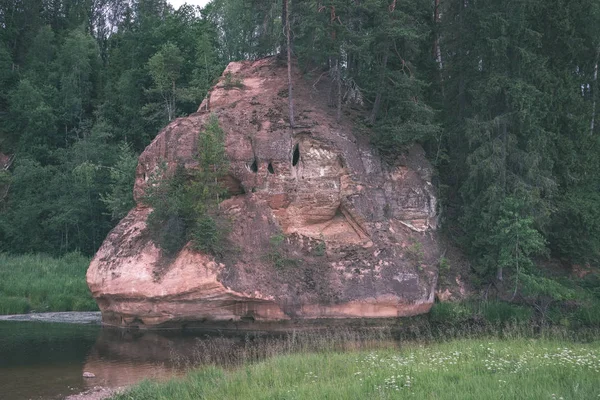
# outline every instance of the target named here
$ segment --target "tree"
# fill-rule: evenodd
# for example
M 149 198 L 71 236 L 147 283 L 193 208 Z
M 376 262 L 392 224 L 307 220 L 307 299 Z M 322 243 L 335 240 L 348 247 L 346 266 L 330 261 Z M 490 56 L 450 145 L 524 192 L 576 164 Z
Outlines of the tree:
M 84 120 L 91 117 L 93 100 L 97 95 L 97 73 L 99 69 L 99 50 L 97 44 L 91 36 L 78 29 L 68 33 L 67 37 L 60 49 L 57 60 L 59 79 L 59 105 L 61 120 L 65 134 L 65 140 L 73 139 L 68 137 L 69 133 L 78 129 Z
M 167 43 L 153 56 L 148 61 L 148 69 L 154 84 L 149 93 L 156 93 L 160 95 L 164 109 L 168 121 L 174 120 L 177 112 L 177 102 L 183 94 L 181 89 L 177 86 L 177 82 L 180 77 L 180 72 L 183 61 L 179 48 L 175 45 L 171 43 Z
M 514 271 L 516 279 L 513 299 L 517 292 L 519 275 L 524 271 L 531 270 L 534 265 L 532 257 L 546 253 L 545 241 L 540 232 L 533 228 L 534 220 L 530 217 L 524 216 L 527 209 L 519 199 L 512 197 L 507 197 L 501 207 L 495 228 L 489 235 L 488 253 L 495 255 L 494 265 L 496 264 L 497 279 L 503 280 L 503 271 L 509 269 Z
M 133 194 L 133 186 L 135 179 L 135 172 L 137 165 L 137 157 L 128 144 L 124 142 L 119 145 L 118 152 L 118 157 L 114 166 L 110 167 L 110 177 L 111 181 L 108 192 L 101 195 L 101 199 L 108 209 L 113 220 L 119 220 L 125 216 L 135 205 Z
M 23 154 L 30 154 L 39 160 L 47 160 L 49 151 L 56 145 L 57 136 L 55 111 L 48 103 L 44 94 L 27 79 L 22 79 L 17 86 L 9 95 L 9 122 L 8 126 L 11 133 L 8 139 L 14 144 L 14 149 Z

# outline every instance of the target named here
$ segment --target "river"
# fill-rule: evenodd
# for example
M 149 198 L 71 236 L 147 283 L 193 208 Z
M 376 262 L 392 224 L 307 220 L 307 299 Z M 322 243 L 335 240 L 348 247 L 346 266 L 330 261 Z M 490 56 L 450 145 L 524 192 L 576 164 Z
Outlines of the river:
M 0 321 L 0 399 L 16 400 L 29 399 L 62 399 L 67 396 L 97 387 L 117 388 L 132 385 L 144 379 L 166 379 L 181 374 L 190 368 L 210 364 L 231 367 L 289 351 L 315 350 L 321 348 L 350 348 L 380 346 L 384 341 L 379 330 L 372 334 L 356 333 L 351 330 L 338 329 L 333 333 L 320 332 L 316 335 L 298 335 L 291 333 L 272 335 L 257 333 L 231 334 L 218 334 L 199 331 L 146 331 L 109 328 L 91 324 L 75 324 L 40 322 Z M 84 371 L 94 374 L 94 378 L 83 378 Z

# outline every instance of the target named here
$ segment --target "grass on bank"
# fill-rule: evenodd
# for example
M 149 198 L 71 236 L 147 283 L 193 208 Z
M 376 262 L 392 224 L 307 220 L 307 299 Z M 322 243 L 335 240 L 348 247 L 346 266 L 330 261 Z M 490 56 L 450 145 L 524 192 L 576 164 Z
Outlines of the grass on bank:
M 278 356 L 256 364 L 249 364 L 233 370 L 210 367 L 194 371 L 181 378 L 162 383 L 146 381 L 122 394 L 115 396 L 114 400 L 187 399 L 350 399 L 396 399 L 400 398 L 437 399 L 600 399 L 600 341 L 580 344 L 560 340 L 516 339 L 506 340 L 472 339 L 430 344 L 413 344 L 404 348 L 354 352 L 336 352 L 306 353 Z
M 32 255 L 11 255 L 0 253 L 0 314 L 16 314 L 32 312 L 65 311 L 96 311 L 98 308 L 90 293 L 86 283 L 85 275 L 90 259 L 77 253 L 68 254 L 60 258 L 56 258 L 40 254 Z

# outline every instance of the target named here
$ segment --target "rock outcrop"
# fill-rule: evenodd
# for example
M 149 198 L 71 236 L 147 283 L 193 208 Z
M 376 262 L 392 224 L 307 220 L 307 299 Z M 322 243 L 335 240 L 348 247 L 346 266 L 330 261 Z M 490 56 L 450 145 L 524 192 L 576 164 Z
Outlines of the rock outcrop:
M 134 193 L 137 205 L 110 233 L 92 261 L 87 274 L 88 284 L 102 312 L 104 324 L 147 327 L 196 323 L 278 321 L 329 318 L 371 318 L 407 316 L 427 312 L 433 303 L 437 278 L 436 199 L 430 180 L 432 170 L 421 148 L 415 145 L 391 165 L 383 162 L 364 135 L 358 133 L 348 117 L 337 123 L 320 90 L 296 72 L 294 96 L 297 126 L 292 130 L 288 125 L 286 69 L 274 57 L 253 62 L 230 63 L 223 76 L 242 82 L 241 87 L 230 87 L 224 77 L 213 89 L 196 114 L 175 120 L 162 130 L 139 158 Z M 219 205 L 232 224 L 228 239 L 232 249 L 219 259 L 193 251 L 188 245 L 172 258 L 165 258 L 146 233 L 146 219 L 152 210 L 143 204 L 143 195 L 153 173 L 164 163 L 171 172 L 179 163 L 193 168 L 197 137 L 212 112 L 216 115 L 226 135 L 226 151 L 231 166 L 227 184 L 232 196 Z M 276 252 L 289 263 L 284 266 L 274 264 L 268 254 L 273 251 L 273 237 L 284 238 Z

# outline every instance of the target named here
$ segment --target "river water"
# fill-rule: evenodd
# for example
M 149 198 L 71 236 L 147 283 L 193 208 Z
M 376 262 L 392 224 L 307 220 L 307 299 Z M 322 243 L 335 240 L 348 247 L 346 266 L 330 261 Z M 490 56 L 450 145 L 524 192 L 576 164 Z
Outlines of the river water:
M 61 324 L 38 322 L 10 322 L 0 321 L 0 399 L 18 400 L 23 399 L 61 399 L 66 396 L 99 386 L 112 388 L 132 385 L 144 379 L 165 379 L 181 373 L 192 367 L 210 363 L 225 365 L 243 362 L 242 357 L 254 357 L 243 349 L 248 349 L 247 340 L 257 342 L 257 337 L 230 336 L 226 337 L 211 335 L 201 332 L 159 331 L 155 332 L 129 331 L 92 325 Z M 95 378 L 83 378 L 83 372 L 92 372 Z
M 112 388 L 132 385 L 144 379 L 166 379 L 181 374 L 190 368 L 210 364 L 231 367 L 274 355 L 295 351 L 326 349 L 345 349 L 378 347 L 387 342 L 387 336 L 378 331 L 367 334 L 346 330 L 337 330 L 333 333 L 321 332 L 315 335 L 303 335 L 292 333 L 273 335 L 250 333 L 234 335 L 209 334 L 201 331 L 132 331 L 89 325 L 61 324 L 42 322 L 28 322 L 0 321 L 0 399 L 14 400 L 29 399 L 62 399 L 66 396 L 100 386 Z M 95 378 L 83 378 L 83 372 L 92 372 Z

